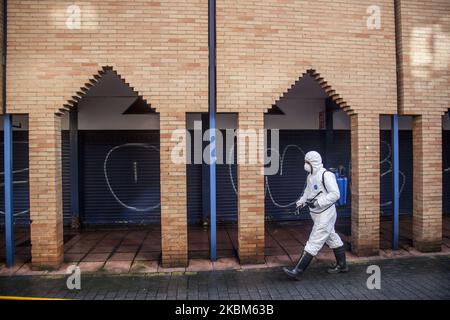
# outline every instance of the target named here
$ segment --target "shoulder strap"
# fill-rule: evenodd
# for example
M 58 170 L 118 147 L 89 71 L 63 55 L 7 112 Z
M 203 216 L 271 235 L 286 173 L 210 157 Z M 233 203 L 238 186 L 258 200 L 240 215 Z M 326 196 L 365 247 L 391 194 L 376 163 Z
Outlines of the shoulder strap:
M 322 174 L 322 184 L 326 192 L 328 193 L 328 190 L 326 186 L 324 176 L 326 172 L 332 172 L 330 171 L 329 171 L 325 169 L 325 170 Z

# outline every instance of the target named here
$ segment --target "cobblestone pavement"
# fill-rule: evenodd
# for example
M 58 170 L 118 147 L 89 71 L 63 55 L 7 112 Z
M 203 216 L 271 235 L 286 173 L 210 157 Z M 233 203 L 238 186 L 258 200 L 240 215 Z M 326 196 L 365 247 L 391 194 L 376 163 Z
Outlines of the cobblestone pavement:
M 351 264 L 349 274 L 330 275 L 325 272 L 326 265 L 319 263 L 312 265 L 301 281 L 293 281 L 287 278 L 279 268 L 262 269 L 239 271 L 233 270 L 208 272 L 135 275 L 110 275 L 98 273 L 81 276 L 81 290 L 68 290 L 66 286 L 66 276 L 22 276 L 0 277 L 0 296 L 18 296 L 81 299 L 209 299 L 274 299 L 278 300 L 285 299 L 450 299 L 450 256 L 436 256 L 373 261 L 369 263 Z M 377 264 L 381 269 L 381 290 L 368 290 L 366 283 L 370 275 L 366 273 L 368 265 Z

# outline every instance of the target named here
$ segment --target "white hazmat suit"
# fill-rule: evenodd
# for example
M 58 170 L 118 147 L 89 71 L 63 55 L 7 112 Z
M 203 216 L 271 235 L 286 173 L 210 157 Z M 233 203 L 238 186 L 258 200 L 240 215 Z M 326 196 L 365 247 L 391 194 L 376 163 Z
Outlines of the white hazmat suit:
M 343 242 L 335 231 L 335 225 L 337 214 L 335 204 L 340 198 L 340 194 L 335 175 L 331 172 L 326 170 L 323 166 L 321 157 L 318 152 L 313 151 L 306 153 L 305 160 L 305 168 L 309 173 L 307 180 L 307 185 L 303 195 L 297 202 L 297 206 L 302 206 L 317 195 L 314 201 L 315 208 L 310 208 L 310 212 L 314 225 L 304 250 L 313 256 L 316 256 L 325 243 L 332 249 L 335 249 L 343 246 Z

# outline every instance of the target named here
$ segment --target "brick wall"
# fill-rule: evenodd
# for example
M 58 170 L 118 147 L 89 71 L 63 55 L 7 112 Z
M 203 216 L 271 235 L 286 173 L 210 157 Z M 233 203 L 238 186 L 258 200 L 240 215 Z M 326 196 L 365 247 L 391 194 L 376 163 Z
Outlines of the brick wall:
M 399 102 L 398 106 L 400 114 L 415 115 L 413 128 L 414 176 L 413 223 L 413 241 L 416 248 L 423 251 L 433 251 L 440 250 L 442 227 L 442 125 L 442 115 L 450 106 L 450 2 L 445 0 L 419 1 L 415 0 L 411 1 L 397 0 L 396 4 L 397 22 L 397 36 L 399 76 L 398 89 Z
M 413 201 L 413 243 L 414 247 L 421 251 L 440 251 L 442 239 L 442 183 L 443 179 L 442 166 L 442 140 L 441 115 L 425 115 L 419 116 L 415 116 L 413 122 L 413 188 L 414 192 Z
M 301 1 L 287 0 L 283 1 L 219 0 L 217 4 L 217 25 L 218 97 L 218 110 L 225 112 L 243 112 L 249 104 L 256 105 L 261 111 L 268 108 L 308 69 L 315 69 L 349 105 L 358 112 L 379 113 L 391 114 L 396 112 L 395 34 L 393 1 L 376 1 L 381 10 L 381 30 L 368 30 L 366 20 L 369 15 L 365 11 L 374 2 L 355 0 L 334 2 L 330 1 Z
M 259 133 L 264 127 L 264 118 L 262 112 L 243 112 L 238 114 L 238 129 L 242 130 L 237 139 L 238 148 L 238 154 L 242 157 L 246 157 L 246 161 L 238 161 L 238 236 L 239 258 L 241 263 L 263 263 L 265 243 L 264 237 L 265 227 L 264 223 L 265 219 L 264 202 L 264 176 L 261 172 L 262 166 L 255 161 L 258 156 L 258 152 L 262 152 L 263 148 L 263 141 L 259 135 L 249 135 L 245 137 L 245 131 Z M 249 146 L 257 146 L 257 153 L 251 153 Z M 247 108 L 257 109 L 256 105 L 251 105 Z
M 379 116 L 375 114 L 371 115 L 361 114 L 355 114 L 350 117 L 351 123 L 351 143 L 352 163 L 351 167 L 352 175 L 351 195 L 352 199 L 352 209 L 351 224 L 352 236 L 351 243 L 353 252 L 359 255 L 378 255 L 380 227 L 379 225 L 380 213 L 380 166 L 379 162 L 380 156 L 380 139 Z
M 29 162 L 30 208 L 32 251 L 32 262 L 34 267 L 47 269 L 56 267 L 63 261 L 63 235 L 62 212 L 62 188 L 61 165 L 61 120 L 59 116 L 33 113 L 29 118 Z
M 68 15 L 65 11 L 74 1 L 24 0 L 26 1 L 10 1 L 9 6 L 9 55 L 8 74 L 9 112 L 20 113 L 45 112 L 54 113 L 74 95 L 95 74 L 105 65 L 110 65 L 137 91 L 145 97 L 158 111 L 171 109 L 201 112 L 207 110 L 207 4 L 200 0 L 178 1 L 173 0 L 159 1 L 76 1 L 81 9 L 81 29 L 67 29 L 66 22 Z M 45 103 L 38 104 L 43 98 Z
M 450 2 L 446 0 L 421 1 L 417 0 L 396 0 L 397 22 L 397 39 L 399 59 L 399 111 L 404 114 L 437 114 L 447 111 L 450 105 L 450 49 Z
M 178 141 L 171 141 L 172 132 L 177 129 L 185 127 L 185 112 L 176 111 L 170 112 L 163 111 L 160 115 L 161 124 L 160 131 L 161 141 L 160 145 L 161 171 L 161 208 L 162 254 L 162 260 L 165 267 L 187 266 L 188 260 L 188 248 L 187 219 L 186 165 L 182 164 L 173 164 L 171 160 L 171 152 Z
M 184 112 L 207 112 L 208 81 L 207 2 L 199 0 L 132 1 L 76 1 L 81 10 L 81 29 L 69 29 L 65 23 L 69 16 L 66 10 L 74 1 L 46 0 L 9 1 L 8 113 L 30 113 L 30 123 L 30 204 L 32 223 L 33 266 L 38 267 L 58 264 L 61 259 L 62 233 L 58 225 L 62 217 L 60 190 L 61 170 L 57 162 L 59 153 L 53 150 L 61 148 L 53 125 L 57 122 L 55 115 L 70 100 L 77 101 L 76 95 L 84 85 L 106 65 L 110 66 L 161 114 L 161 188 L 163 264 L 168 266 L 187 265 L 186 199 L 185 166 L 174 165 L 170 160 L 169 149 L 171 144 L 169 130 L 177 126 L 184 129 Z M 35 152 L 43 155 L 48 151 L 49 159 L 41 160 Z M 44 134 L 42 130 L 48 125 L 52 128 Z M 50 205 L 41 197 L 48 197 Z M 47 174 L 51 181 L 43 179 Z M 48 229 L 48 233 L 44 237 L 43 232 Z
M 350 115 L 358 114 L 352 120 L 352 139 L 353 222 L 353 249 L 359 254 L 373 254 L 378 252 L 379 232 L 379 139 L 378 114 L 396 114 L 396 73 L 394 5 L 392 1 L 376 1 L 381 11 L 381 29 L 371 30 L 367 28 L 368 8 L 374 2 L 357 0 L 343 1 L 322 1 L 218 0 L 217 5 L 218 112 L 238 112 L 240 119 L 258 119 L 251 124 L 258 128 L 260 117 L 308 70 L 334 100 Z M 242 221 L 253 220 L 252 224 L 244 224 L 239 227 L 240 251 L 241 261 L 250 248 L 259 251 L 256 256 L 263 254 L 260 244 L 264 236 L 264 228 L 260 227 L 264 222 L 263 179 L 258 178 L 258 166 L 239 170 L 239 195 L 241 199 L 239 206 L 240 214 L 246 213 Z
M 439 166 L 440 155 L 430 156 L 430 145 L 439 146 L 440 136 L 432 127 L 449 104 L 448 53 L 449 1 L 396 1 L 399 36 L 395 37 L 394 1 L 377 0 L 381 15 L 381 28 L 369 30 L 367 26 L 367 8 L 375 3 L 363 0 L 332 1 L 217 0 L 218 111 L 239 113 L 239 129 L 263 129 L 263 113 L 307 72 L 315 78 L 332 98 L 350 115 L 352 134 L 352 248 L 358 255 L 377 254 L 379 237 L 379 115 L 397 113 L 397 90 L 395 44 L 399 46 L 399 108 L 402 113 L 418 115 L 414 122 L 415 162 L 415 188 L 424 190 L 423 195 L 414 199 L 415 242 L 419 248 L 436 248 L 441 211 L 434 196 L 430 198 L 424 187 L 427 182 L 441 188 L 438 176 L 430 180 L 425 171 L 431 164 Z M 172 129 L 185 126 L 185 112 L 207 112 L 208 80 L 207 1 L 195 0 L 137 1 L 77 1 L 81 9 L 81 29 L 67 28 L 67 8 L 74 2 L 51 0 L 9 1 L 8 112 L 30 114 L 30 205 L 32 221 L 33 264 L 38 267 L 56 266 L 62 258 L 60 138 L 60 118 L 56 116 L 73 96 L 106 65 L 110 66 L 161 113 L 161 188 L 163 265 L 168 266 L 187 265 L 186 191 L 186 167 L 171 163 L 170 150 L 174 143 L 169 138 Z M 239 167 L 239 252 L 242 263 L 262 262 L 264 254 L 264 183 L 260 164 L 247 164 Z M 427 41 L 421 42 L 420 38 L 430 39 L 430 33 L 434 43 L 430 61 Z M 410 50 L 411 42 L 420 50 Z

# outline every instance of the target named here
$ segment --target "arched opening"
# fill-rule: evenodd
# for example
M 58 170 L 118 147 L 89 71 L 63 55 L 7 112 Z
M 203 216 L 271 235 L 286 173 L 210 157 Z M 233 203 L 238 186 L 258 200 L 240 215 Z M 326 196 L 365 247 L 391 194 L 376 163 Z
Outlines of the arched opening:
M 306 181 L 307 174 L 303 168 L 305 154 L 309 151 L 316 150 L 322 155 L 324 167 L 336 173 L 343 181 L 347 180 L 347 188 L 343 187 L 342 197 L 343 201 L 337 206 L 338 218 L 336 225 L 336 230 L 349 249 L 351 233 L 351 205 L 350 201 L 351 175 L 350 116 L 336 102 L 343 103 L 317 74 L 312 70 L 304 74 L 272 107 L 265 116 L 265 129 L 268 130 L 266 140 L 271 170 L 266 165 L 265 186 L 265 217 L 266 221 L 265 242 L 265 250 L 266 260 L 269 265 L 286 264 L 297 260 L 309 236 L 312 226 L 312 221 L 308 211 L 304 209 L 297 216 L 295 202 L 302 196 Z M 319 259 L 332 255 L 331 250 L 325 246 L 318 256 Z M 279 142 L 278 149 L 273 143 Z
M 109 67 L 105 67 L 94 80 L 87 84 L 72 102 L 68 112 L 62 116 L 62 184 L 65 245 L 65 262 L 76 263 L 87 268 L 125 271 L 145 268 L 156 270 L 161 254 L 161 232 L 160 228 L 161 214 L 160 185 L 159 116 L 151 106 L 121 78 L 117 72 Z

